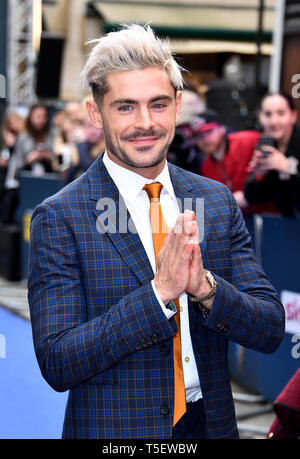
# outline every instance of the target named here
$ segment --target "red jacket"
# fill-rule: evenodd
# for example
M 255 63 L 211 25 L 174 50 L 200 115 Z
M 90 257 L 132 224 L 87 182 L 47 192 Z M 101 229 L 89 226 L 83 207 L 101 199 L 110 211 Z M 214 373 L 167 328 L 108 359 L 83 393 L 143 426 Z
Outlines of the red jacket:
M 276 418 L 273 422 L 267 435 L 267 438 L 280 439 L 300 439 L 300 369 L 298 369 L 279 395 L 274 402 L 274 410 L 276 414 Z
M 233 192 L 243 190 L 245 182 L 249 174 L 246 170 L 251 159 L 256 145 L 260 136 L 260 132 L 247 130 L 231 133 L 227 135 L 227 149 L 223 160 L 218 162 L 210 156 L 207 156 L 202 163 L 201 170 L 201 175 L 213 179 L 226 185 Z

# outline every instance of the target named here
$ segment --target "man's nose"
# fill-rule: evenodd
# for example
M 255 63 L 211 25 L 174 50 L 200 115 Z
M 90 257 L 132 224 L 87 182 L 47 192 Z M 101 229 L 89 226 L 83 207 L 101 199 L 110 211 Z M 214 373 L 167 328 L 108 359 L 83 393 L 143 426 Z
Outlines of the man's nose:
M 137 111 L 136 118 L 136 125 L 141 128 L 145 129 L 145 130 L 150 128 L 153 127 L 154 122 L 153 121 L 151 112 L 148 108 L 144 107 L 146 108 L 141 108 Z

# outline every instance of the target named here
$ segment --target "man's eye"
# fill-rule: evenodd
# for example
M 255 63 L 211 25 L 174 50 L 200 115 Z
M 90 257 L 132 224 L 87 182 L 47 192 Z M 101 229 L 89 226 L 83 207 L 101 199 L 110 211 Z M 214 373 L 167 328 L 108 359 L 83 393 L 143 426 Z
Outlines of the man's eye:
M 160 110 L 166 108 L 166 104 L 162 103 L 157 103 L 153 105 L 153 109 L 158 110 Z
M 126 112 L 132 110 L 132 107 L 129 105 L 123 105 L 125 106 L 121 106 L 119 107 L 119 111 L 124 112 Z

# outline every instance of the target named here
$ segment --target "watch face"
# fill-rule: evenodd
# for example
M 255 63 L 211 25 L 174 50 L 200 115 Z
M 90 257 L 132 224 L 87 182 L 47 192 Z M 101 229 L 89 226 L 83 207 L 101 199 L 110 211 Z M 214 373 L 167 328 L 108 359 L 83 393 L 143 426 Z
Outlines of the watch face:
M 212 287 L 215 285 L 215 281 L 213 276 L 212 275 L 209 271 L 206 271 L 206 276 L 208 280 Z

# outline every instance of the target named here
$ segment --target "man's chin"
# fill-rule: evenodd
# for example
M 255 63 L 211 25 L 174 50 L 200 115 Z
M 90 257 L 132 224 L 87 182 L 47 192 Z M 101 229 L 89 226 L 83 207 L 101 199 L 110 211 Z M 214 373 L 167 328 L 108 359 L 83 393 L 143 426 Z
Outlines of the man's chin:
M 163 161 L 164 161 L 166 157 L 166 153 L 161 151 L 156 153 L 154 152 L 152 147 L 145 146 L 136 148 L 134 153 L 127 157 L 127 163 L 133 167 L 142 168 L 147 168 L 154 167 L 158 165 Z
M 133 166 L 132 167 L 144 169 L 147 168 L 152 168 L 157 166 L 162 163 L 165 159 L 165 156 L 155 159 L 152 159 L 154 158 L 147 160 L 147 159 L 136 161 L 132 161 L 127 164 L 131 166 Z

